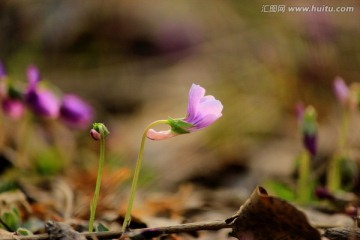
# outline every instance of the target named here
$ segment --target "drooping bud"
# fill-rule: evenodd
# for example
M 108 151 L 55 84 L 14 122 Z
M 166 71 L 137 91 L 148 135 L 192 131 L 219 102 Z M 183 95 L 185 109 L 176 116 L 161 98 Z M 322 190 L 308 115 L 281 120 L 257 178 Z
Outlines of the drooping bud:
M 309 106 L 305 109 L 301 128 L 302 131 L 303 141 L 304 148 L 313 156 L 315 156 L 317 151 L 317 119 L 316 121 L 317 116 L 315 108 L 313 106 Z
M 101 139 L 106 137 L 110 133 L 106 127 L 103 123 L 93 123 L 93 126 L 91 130 L 90 129 L 90 134 L 93 139 L 97 141 Z

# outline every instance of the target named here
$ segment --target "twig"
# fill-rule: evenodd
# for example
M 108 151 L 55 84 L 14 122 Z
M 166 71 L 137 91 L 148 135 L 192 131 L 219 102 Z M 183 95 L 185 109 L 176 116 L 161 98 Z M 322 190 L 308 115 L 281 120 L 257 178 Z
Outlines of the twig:
M 200 222 L 194 223 L 182 224 L 171 226 L 162 227 L 154 228 L 145 228 L 134 230 L 133 232 L 129 232 L 125 234 L 127 238 L 134 239 L 138 239 L 140 238 L 145 239 L 151 237 L 158 236 L 164 234 L 168 234 L 184 232 L 189 232 L 205 230 L 219 230 L 225 228 L 231 228 L 231 226 L 227 224 L 223 221 L 212 221 L 208 222 Z M 111 231 L 107 232 L 96 232 L 92 233 L 86 232 L 79 234 L 84 236 L 88 239 L 95 239 L 93 238 L 102 239 L 107 239 L 118 238 L 122 235 L 123 231 Z M 37 234 L 39 235 L 25 236 L 18 236 L 8 237 L 10 236 L 2 237 L 0 235 L 0 240 L 48 240 L 50 239 L 48 234 Z
M 324 236 L 331 240 L 351 240 L 360 239 L 360 231 L 358 228 L 354 228 L 348 227 L 346 228 L 335 228 L 327 229 L 324 234 Z

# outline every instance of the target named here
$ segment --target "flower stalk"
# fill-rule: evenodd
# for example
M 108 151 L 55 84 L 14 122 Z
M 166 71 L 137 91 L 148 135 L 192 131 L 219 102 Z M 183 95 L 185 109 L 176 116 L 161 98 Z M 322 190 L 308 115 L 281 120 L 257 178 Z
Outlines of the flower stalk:
M 299 122 L 301 129 L 303 141 L 303 150 L 299 158 L 298 177 L 297 187 L 297 191 L 298 201 L 301 203 L 306 203 L 310 201 L 312 196 L 313 188 L 312 184 L 313 178 L 311 175 L 311 161 L 312 157 L 316 156 L 317 150 L 317 130 L 316 111 L 313 106 L 309 106 L 302 112 L 304 113 L 300 114 L 301 118 Z
M 90 211 L 89 228 L 89 232 L 92 232 L 95 218 L 95 216 L 98 200 L 100 193 L 101 184 L 103 167 L 105 159 L 105 138 L 109 133 L 109 132 L 103 123 L 93 123 L 93 128 L 90 132 L 91 136 L 96 140 L 100 140 L 100 151 L 99 162 L 97 178 L 95 190 L 93 198 L 90 205 Z
M 299 167 L 299 176 L 297 188 L 298 200 L 301 203 L 306 203 L 310 201 L 311 200 L 312 190 L 311 186 L 310 165 L 310 159 L 311 161 L 310 154 L 305 149 L 300 156 Z
M 168 124 L 168 120 L 158 120 L 154 122 L 153 122 L 146 127 L 142 136 L 139 152 L 135 167 L 134 174 L 132 182 L 130 194 L 128 202 L 127 209 L 125 214 L 124 221 L 122 227 L 122 231 L 125 231 L 128 226 L 129 226 L 131 219 L 131 213 L 134 201 L 136 189 L 137 187 L 139 177 L 142 164 L 144 151 L 145 143 L 146 137 L 147 139 L 147 134 L 149 130 L 150 129 L 156 125 L 161 124 Z

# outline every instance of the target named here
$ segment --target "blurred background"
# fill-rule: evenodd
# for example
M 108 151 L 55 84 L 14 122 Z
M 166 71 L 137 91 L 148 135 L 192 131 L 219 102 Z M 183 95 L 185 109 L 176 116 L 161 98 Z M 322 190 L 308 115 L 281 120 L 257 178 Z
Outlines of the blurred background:
M 320 125 L 319 138 L 320 160 L 331 154 L 336 142 L 340 110 L 332 91 L 332 82 L 335 76 L 342 76 L 348 83 L 360 80 L 360 26 L 359 1 L 289 1 L 277 2 L 228 0 L 194 1 L 186 0 L 160 1 L 118 1 L 112 0 L 102 1 L 92 0 L 82 1 L 60 0 L 1 0 L 0 5 L 0 58 L 5 64 L 9 75 L 14 79 L 25 81 L 25 69 L 30 63 L 38 66 L 44 78 L 65 92 L 76 93 L 92 105 L 96 112 L 95 121 L 104 122 L 110 130 L 107 147 L 108 164 L 115 169 L 119 167 L 133 167 L 144 128 L 152 121 L 169 117 L 184 117 L 186 113 L 188 92 L 192 83 L 199 84 L 224 104 L 223 117 L 210 127 L 201 131 L 160 142 L 147 141 L 144 159 L 143 178 L 148 190 L 177 189 L 181 183 L 190 182 L 212 187 L 223 186 L 252 188 L 267 178 L 292 176 L 295 157 L 302 147 L 293 107 L 298 101 L 315 106 L 318 111 Z M 60 138 L 66 151 L 73 151 L 67 171 L 79 163 L 97 166 L 98 145 L 88 137 L 88 131 L 64 130 Z M 306 12 L 262 12 L 263 6 L 272 4 L 291 6 L 324 5 L 354 7 L 354 12 L 346 13 Z M 359 129 L 354 123 L 351 134 L 355 157 L 357 153 Z

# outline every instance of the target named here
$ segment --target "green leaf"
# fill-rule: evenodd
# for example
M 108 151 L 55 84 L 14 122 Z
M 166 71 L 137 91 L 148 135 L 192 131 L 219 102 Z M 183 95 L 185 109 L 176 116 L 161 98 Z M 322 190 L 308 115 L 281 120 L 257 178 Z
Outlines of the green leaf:
M 109 228 L 108 228 L 104 225 L 101 223 L 99 223 L 96 227 L 97 232 L 105 232 L 109 231 Z
M 266 189 L 274 195 L 288 201 L 292 201 L 296 199 L 295 191 L 291 188 L 282 182 L 274 181 L 269 180 L 264 183 L 263 184 Z
M 34 234 L 29 230 L 25 228 L 18 228 L 16 231 L 17 234 L 23 236 L 29 236 Z
M 21 224 L 21 220 L 19 214 L 17 210 L 15 212 L 14 208 L 10 211 L 4 211 L 1 216 L 1 219 L 4 223 L 8 227 L 12 230 L 14 231 L 18 228 L 19 228 Z

